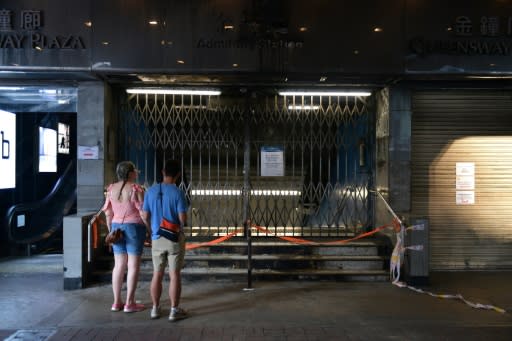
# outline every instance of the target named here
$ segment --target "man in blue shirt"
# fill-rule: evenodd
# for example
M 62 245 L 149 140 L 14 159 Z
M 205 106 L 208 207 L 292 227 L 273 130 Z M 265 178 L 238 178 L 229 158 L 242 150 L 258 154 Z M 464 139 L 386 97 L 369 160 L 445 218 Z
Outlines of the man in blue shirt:
M 177 187 L 176 183 L 181 175 L 181 167 L 180 162 L 173 160 L 166 160 L 162 171 L 163 179 L 162 183 L 156 184 L 147 190 L 144 197 L 143 216 L 144 221 L 151 226 L 153 273 L 151 285 L 151 294 L 153 306 L 150 317 L 155 319 L 160 317 L 160 299 L 162 291 L 162 282 L 166 267 L 168 264 L 170 277 L 169 294 L 171 306 L 169 321 L 174 321 L 188 317 L 187 313 L 179 307 L 181 292 L 181 270 L 184 264 L 185 246 L 185 236 L 182 229 L 186 222 L 188 205 L 183 191 Z M 172 241 L 161 235 L 159 231 L 163 218 L 181 227 L 179 234 L 178 241 Z

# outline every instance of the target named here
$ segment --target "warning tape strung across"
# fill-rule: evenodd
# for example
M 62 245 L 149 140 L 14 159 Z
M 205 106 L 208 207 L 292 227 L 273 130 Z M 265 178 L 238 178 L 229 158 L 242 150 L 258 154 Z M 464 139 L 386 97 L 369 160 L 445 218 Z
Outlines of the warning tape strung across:
M 207 242 L 197 243 L 188 243 L 186 244 L 186 248 L 187 250 L 194 249 L 202 247 L 210 246 L 218 244 L 231 238 L 242 231 L 237 230 L 219 238 Z
M 345 244 L 355 240 L 370 236 L 386 228 L 394 227 L 390 225 L 385 225 L 378 227 L 371 231 L 364 233 L 352 238 L 348 239 L 326 242 L 317 242 L 300 238 L 294 237 L 284 236 L 280 236 L 273 232 L 263 227 L 253 224 L 252 227 L 258 230 L 267 234 L 270 234 L 276 237 L 296 244 L 315 245 L 332 245 Z
M 377 228 L 371 231 L 364 233 L 353 238 L 342 240 L 326 242 L 316 242 L 300 238 L 295 237 L 283 236 L 278 236 L 273 232 L 265 228 L 255 225 L 250 226 L 256 229 L 267 234 L 271 234 L 281 239 L 294 243 L 298 244 L 315 245 L 332 245 L 343 244 L 372 235 L 386 228 L 394 226 L 388 225 L 384 225 Z M 215 245 L 230 239 L 242 231 L 238 230 L 216 239 L 211 241 L 200 243 L 187 243 L 186 248 L 187 250 L 210 246 Z
M 506 313 L 505 309 L 492 305 L 487 305 L 478 303 L 474 303 L 467 300 L 460 294 L 453 295 L 451 294 L 437 294 L 417 288 L 410 286 L 403 282 L 393 282 L 392 284 L 397 286 L 401 288 L 407 288 L 418 293 L 430 295 L 430 296 L 442 299 L 455 299 L 460 300 L 470 306 L 474 308 L 479 309 L 493 310 L 500 313 Z
M 386 228 L 395 227 L 391 225 L 384 225 L 377 228 L 371 231 L 364 233 L 353 238 L 342 240 L 327 242 L 316 242 L 300 238 L 285 236 L 279 236 L 275 233 L 267 229 L 257 225 L 253 224 L 251 227 L 256 229 L 267 234 L 270 234 L 287 241 L 298 244 L 315 245 L 332 245 L 343 244 L 372 235 Z M 197 243 L 186 243 L 186 249 L 188 250 L 215 245 L 230 239 L 239 233 L 244 232 L 240 230 L 237 230 L 226 235 L 213 240 L 207 242 Z
M 230 233 L 225 236 L 206 242 L 198 243 L 186 243 L 186 248 L 187 250 L 210 246 L 223 242 L 231 238 L 241 232 L 241 230 L 237 230 Z M 99 229 L 98 224 L 106 225 L 106 222 L 97 214 L 91 219 L 89 223 L 92 228 L 92 232 L 93 240 L 92 239 L 93 248 L 98 248 L 99 244 Z M 149 243 L 144 245 L 150 247 L 151 243 L 147 242 Z

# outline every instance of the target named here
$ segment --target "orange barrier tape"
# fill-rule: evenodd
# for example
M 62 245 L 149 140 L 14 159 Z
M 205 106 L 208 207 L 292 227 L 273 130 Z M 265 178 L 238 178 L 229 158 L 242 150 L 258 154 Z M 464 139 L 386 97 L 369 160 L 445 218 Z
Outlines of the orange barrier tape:
M 359 235 L 353 238 L 335 241 L 325 242 L 316 242 L 300 238 L 294 237 L 283 236 L 279 236 L 267 229 L 256 225 L 251 226 L 260 231 L 270 234 L 274 235 L 274 236 L 287 241 L 298 244 L 315 245 L 332 245 L 343 244 L 359 239 L 372 235 L 384 229 L 390 227 L 394 227 L 390 225 L 384 225 L 377 228 L 373 230 Z
M 93 217 L 90 222 L 92 230 L 91 229 L 92 239 L 92 245 L 95 250 L 99 247 L 99 234 L 100 228 L 99 226 L 103 224 L 104 225 L 105 223 L 102 218 L 98 215 L 94 217 Z
M 217 244 L 227 240 L 231 238 L 242 231 L 237 230 L 227 235 L 207 242 L 199 243 L 186 243 L 186 250 L 192 249 L 209 246 Z M 93 240 L 92 239 L 93 248 L 98 248 L 99 242 L 99 225 L 105 224 L 102 218 L 98 215 L 92 219 L 91 223 Z M 145 242 L 144 246 L 151 247 L 151 243 L 147 243 Z
M 200 243 L 187 243 L 186 246 L 186 250 L 188 250 L 207 246 L 211 246 L 217 244 L 218 244 L 231 238 L 240 232 L 242 232 L 237 230 L 237 231 L 232 232 L 225 236 L 215 239 L 211 241 Z
M 400 232 L 401 228 L 401 224 L 400 223 L 397 219 L 394 218 L 392 221 L 392 226 L 397 233 Z
M 95 249 L 97 249 L 99 244 L 99 231 L 98 224 L 97 220 L 100 218 L 96 218 L 96 219 L 92 225 L 93 247 Z
M 324 242 L 317 242 L 295 237 L 285 236 L 279 236 L 275 233 L 263 227 L 253 224 L 251 227 L 267 234 L 269 234 L 286 241 L 297 244 L 314 245 L 333 245 L 344 244 L 363 238 L 370 236 L 387 228 L 392 227 L 396 229 L 398 224 L 394 219 L 391 225 L 385 225 L 378 227 L 371 231 L 363 233 L 355 237 L 348 239 Z M 186 243 L 186 250 L 188 250 L 215 245 L 230 239 L 242 231 L 238 230 L 230 233 L 225 236 L 206 242 L 198 243 Z M 100 216 L 96 216 L 92 223 L 93 247 L 97 249 L 99 242 L 99 226 L 102 222 Z

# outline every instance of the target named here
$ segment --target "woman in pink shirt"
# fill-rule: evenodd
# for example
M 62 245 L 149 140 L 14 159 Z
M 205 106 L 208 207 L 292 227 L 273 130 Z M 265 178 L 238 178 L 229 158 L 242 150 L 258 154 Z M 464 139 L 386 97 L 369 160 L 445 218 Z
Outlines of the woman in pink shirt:
M 124 237 L 113 245 L 115 263 L 112 275 L 112 283 L 114 298 L 114 302 L 111 308 L 112 311 L 118 311 L 122 309 L 127 313 L 142 311 L 145 305 L 137 304 L 134 297 L 139 275 L 141 257 L 146 236 L 149 231 L 141 218 L 144 193 L 144 189 L 135 182 L 138 172 L 133 163 L 129 161 L 121 161 L 116 168 L 116 173 L 119 181 L 110 185 L 107 189 L 105 204 L 102 209 L 105 214 L 109 232 L 113 230 L 121 229 L 124 233 Z M 121 291 L 124 275 L 127 269 L 127 293 L 125 304 L 121 298 Z

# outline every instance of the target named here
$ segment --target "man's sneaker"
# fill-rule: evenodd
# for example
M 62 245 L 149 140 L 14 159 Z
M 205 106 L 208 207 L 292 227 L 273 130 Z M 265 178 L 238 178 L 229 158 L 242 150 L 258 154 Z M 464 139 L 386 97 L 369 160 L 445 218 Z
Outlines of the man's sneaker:
M 150 316 L 152 320 L 153 319 L 158 319 L 160 316 L 160 307 L 154 306 L 153 305 Z
M 186 311 L 180 308 L 171 308 L 171 311 L 169 317 L 169 321 L 175 321 L 179 320 L 184 319 L 188 316 Z

